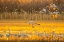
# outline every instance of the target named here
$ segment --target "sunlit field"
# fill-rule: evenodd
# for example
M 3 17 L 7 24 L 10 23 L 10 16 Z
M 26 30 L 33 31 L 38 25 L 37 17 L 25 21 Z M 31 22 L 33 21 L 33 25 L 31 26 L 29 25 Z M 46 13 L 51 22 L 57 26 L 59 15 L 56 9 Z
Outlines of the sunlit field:
M 34 29 L 31 24 L 29 25 L 29 21 L 26 21 L 24 20 L 24 21 L 23 20 L 0 20 L 0 40 L 1 42 L 15 42 L 16 41 L 16 42 L 31 42 L 32 41 L 32 42 L 46 42 L 49 41 L 49 42 L 56 41 L 56 42 L 58 41 L 60 42 L 63 41 L 64 38 L 64 21 L 61 20 L 58 20 L 58 21 L 57 20 L 55 21 L 55 20 L 54 21 L 51 20 L 52 21 L 42 20 L 42 21 L 34 21 L 35 23 L 38 23 L 34 25 Z M 9 36 L 6 36 L 6 34 L 10 34 Z M 40 24 L 40 25 L 37 25 L 37 24 Z M 55 34 L 56 36 L 54 36 Z M 1 36 L 2 33 L 2 36 Z M 20 34 L 23 34 L 23 35 Z M 20 35 L 20 36 L 19 35 Z M 23 36 L 24 35 L 24 36 Z
M 0 0 L 0 42 L 64 42 L 64 1 L 62 0 Z

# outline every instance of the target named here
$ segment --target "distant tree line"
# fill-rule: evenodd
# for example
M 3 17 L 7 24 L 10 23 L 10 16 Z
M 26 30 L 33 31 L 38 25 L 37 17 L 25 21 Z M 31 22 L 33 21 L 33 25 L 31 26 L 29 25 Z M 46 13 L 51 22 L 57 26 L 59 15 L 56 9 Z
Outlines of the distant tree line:
M 23 0 L 0 0 L 0 12 L 15 12 L 13 11 L 21 12 L 21 10 L 23 10 L 27 12 L 30 12 L 39 11 L 44 8 L 52 2 L 53 1 L 50 2 L 46 0 L 24 0 L 24 3 Z
M 53 3 L 57 5 L 61 12 L 64 11 L 64 1 L 58 0 L 59 1 L 53 0 L 0 0 L 0 13 L 5 12 L 12 12 L 10 13 L 15 12 L 19 12 L 19 14 L 22 10 L 30 13 L 31 11 L 31 13 L 36 11 L 40 11 L 41 10 L 47 6 L 51 3 Z

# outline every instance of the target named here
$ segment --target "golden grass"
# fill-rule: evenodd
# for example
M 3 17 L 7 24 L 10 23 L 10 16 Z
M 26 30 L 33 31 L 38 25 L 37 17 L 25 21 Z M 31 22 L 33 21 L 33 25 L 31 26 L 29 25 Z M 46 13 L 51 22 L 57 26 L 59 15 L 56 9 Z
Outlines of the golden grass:
M 12 34 L 19 34 L 20 29 L 22 32 L 23 33 L 32 33 L 31 37 L 30 34 L 27 38 L 25 37 L 26 38 L 22 37 L 18 38 L 19 37 L 10 36 L 9 38 L 5 37 L 2 37 L 2 39 L 0 37 L 0 40 L 5 40 L 13 41 L 14 39 L 14 41 L 18 40 L 18 42 L 23 41 L 23 40 L 26 41 L 31 41 L 35 40 L 36 41 L 41 40 L 39 41 L 44 40 L 44 41 L 48 40 L 52 41 L 51 37 L 52 39 L 52 34 L 48 39 L 46 36 L 42 37 L 40 36 L 39 38 L 35 33 L 35 31 L 42 33 L 45 31 L 47 33 L 52 33 L 54 30 L 57 34 L 60 33 L 64 33 L 64 22 L 62 21 L 34 21 L 39 24 L 41 25 L 36 25 L 36 23 L 34 28 L 32 28 L 32 26 L 27 23 L 24 23 L 29 21 L 23 21 L 21 20 L 17 21 L 15 20 L 16 21 L 12 20 L 9 21 L 0 21 L 0 31 L 8 31 L 8 29 L 10 29 Z M 56 40 L 58 40 L 58 36 L 57 38 L 53 38 Z M 5 34 L 4 33 L 4 32 L 0 32 L 1 33 Z M 59 39 L 62 40 L 64 39 L 64 38 Z M 13 32 L 14 31 L 16 32 Z
M 16 21 L 12 20 L 6 21 L 2 20 L 4 21 L 0 21 L 0 31 L 4 31 L 3 30 L 7 31 L 9 29 L 12 31 L 20 31 L 21 30 L 25 32 L 25 31 L 29 31 L 34 32 L 35 29 L 37 32 L 42 32 L 46 31 L 48 33 L 52 33 L 50 32 L 54 31 L 58 33 L 64 33 L 64 22 L 62 21 L 34 21 L 39 24 L 41 25 L 36 25 L 36 23 L 34 28 L 33 29 L 31 25 L 28 24 L 30 23 L 26 23 L 24 22 L 28 22 L 30 21 L 26 21 L 18 20 L 20 21 L 14 20 Z

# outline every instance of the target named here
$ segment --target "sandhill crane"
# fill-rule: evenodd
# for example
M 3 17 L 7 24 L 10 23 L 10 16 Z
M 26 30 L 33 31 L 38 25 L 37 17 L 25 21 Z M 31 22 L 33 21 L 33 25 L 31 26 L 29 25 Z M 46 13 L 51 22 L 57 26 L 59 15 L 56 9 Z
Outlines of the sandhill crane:
M 26 37 L 28 37 L 27 34 L 23 34 L 21 30 L 20 33 L 18 36 L 18 37 L 22 37 L 21 36 L 25 38 Z
M 31 20 L 28 22 L 24 22 L 26 23 L 30 23 L 28 24 L 32 26 L 33 29 L 35 27 L 35 23 L 37 25 L 41 25 Z

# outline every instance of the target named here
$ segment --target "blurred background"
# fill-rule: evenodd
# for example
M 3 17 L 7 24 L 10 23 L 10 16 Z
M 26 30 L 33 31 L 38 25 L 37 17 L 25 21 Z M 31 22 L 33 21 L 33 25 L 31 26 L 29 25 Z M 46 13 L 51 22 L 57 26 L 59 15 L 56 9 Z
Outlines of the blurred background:
M 64 20 L 64 0 L 0 0 L 0 17 L 1 21 L 3 19 L 15 19 L 28 20 Z

